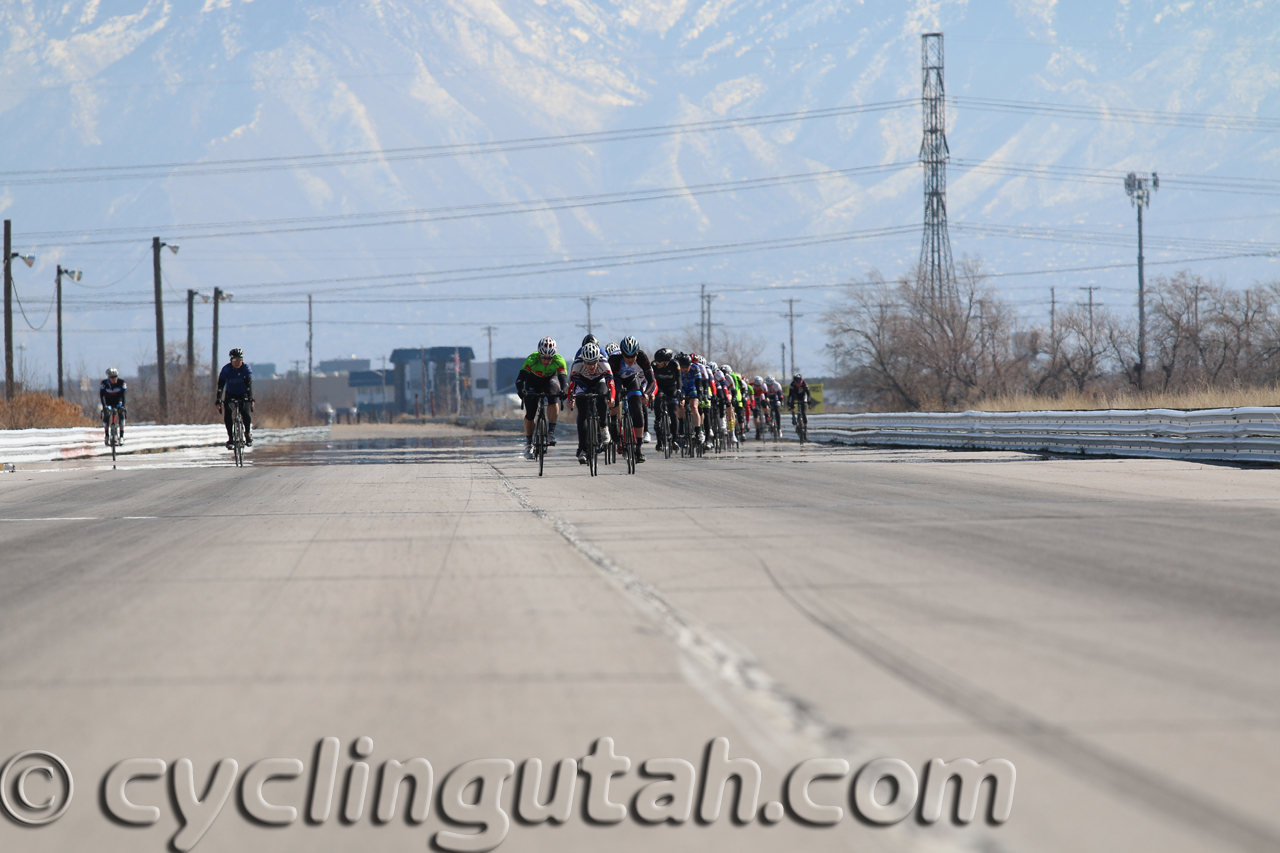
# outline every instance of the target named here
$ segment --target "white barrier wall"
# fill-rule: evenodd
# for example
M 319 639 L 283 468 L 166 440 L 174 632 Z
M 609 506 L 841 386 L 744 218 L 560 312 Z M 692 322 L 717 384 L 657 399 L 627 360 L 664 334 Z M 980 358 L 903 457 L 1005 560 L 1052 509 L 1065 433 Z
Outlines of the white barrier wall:
M 1211 460 L 1280 462 L 1280 407 L 1244 407 L 1186 412 L 1162 409 L 1086 411 L 920 413 L 811 415 L 809 420 L 812 439 L 854 444 L 938 447 L 952 449 L 999 449 L 1023 451 Z
M 0 463 L 41 462 L 110 455 L 110 448 L 104 444 L 103 431 L 99 426 L 60 429 L 0 430 Z M 128 425 L 125 431 L 126 443 L 117 448 L 118 454 L 125 454 L 222 445 L 226 442 L 226 431 L 222 424 L 197 425 Z M 329 436 L 329 426 L 288 429 L 254 429 L 253 434 L 255 445 L 304 440 L 323 440 Z

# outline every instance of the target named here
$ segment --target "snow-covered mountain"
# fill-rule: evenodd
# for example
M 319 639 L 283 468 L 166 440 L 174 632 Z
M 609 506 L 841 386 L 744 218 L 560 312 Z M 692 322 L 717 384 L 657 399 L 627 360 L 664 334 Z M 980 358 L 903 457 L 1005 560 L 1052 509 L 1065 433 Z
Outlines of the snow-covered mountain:
M 305 294 L 315 294 L 316 357 L 354 353 L 377 358 L 395 346 L 465 344 L 484 352 L 482 326 L 493 323 L 495 355 L 525 354 L 543 333 L 576 341 L 589 293 L 596 330 L 617 337 L 632 331 L 653 348 L 698 320 L 700 285 L 717 294 L 713 319 L 757 329 L 772 364 L 786 333 L 782 298 L 798 297 L 798 363 L 822 373 L 820 312 L 839 282 L 862 277 L 870 267 L 895 276 L 916 261 L 921 216 L 920 33 L 945 31 L 954 254 L 980 255 L 996 274 L 1127 264 L 1134 257 L 1134 214 L 1116 173 L 1157 170 L 1165 181 L 1147 214 L 1149 276 L 1180 267 L 1159 262 L 1245 253 L 1238 243 L 1280 247 L 1277 160 L 1280 17 L 1270 3 L 881 0 L 344 0 L 214 0 L 178 4 L 157 0 L 6 0 L 0 94 L 5 147 L 0 207 L 14 221 L 16 250 L 38 254 L 35 268 L 14 267 L 27 318 L 38 326 L 49 305 L 55 264 L 85 269 L 83 282 L 67 285 L 67 362 L 91 368 L 154 361 L 150 239 L 182 243 L 179 255 L 164 254 L 167 338 L 185 341 L 185 290 L 234 292 L 223 310 L 223 345 L 241 344 L 255 362 L 306 359 Z M 994 279 L 1033 321 L 1047 314 L 1049 286 L 1067 301 L 1091 284 L 1116 308 L 1132 305 L 1134 269 L 1122 267 Z M 1272 258 L 1188 262 L 1192 269 L 1241 285 L 1275 276 Z M 39 375 L 53 372 L 53 323 L 33 332 L 19 316 L 17 340 Z M 200 341 L 207 339 L 209 306 L 199 305 L 196 320 Z M 1083 111 L 1050 113 L 1029 104 L 1066 105 Z M 981 226 L 1014 226 L 1020 237 Z

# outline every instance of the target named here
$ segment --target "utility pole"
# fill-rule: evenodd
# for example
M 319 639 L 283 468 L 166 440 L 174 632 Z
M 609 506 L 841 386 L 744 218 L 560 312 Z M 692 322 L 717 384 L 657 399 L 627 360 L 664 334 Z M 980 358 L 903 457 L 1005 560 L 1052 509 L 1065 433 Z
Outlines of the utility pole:
M 308 377 L 307 388 L 308 410 L 314 413 L 313 398 L 313 328 L 312 295 L 308 294 L 308 339 L 307 343 L 308 355 Z
M 1050 344 L 1052 357 L 1056 362 L 1057 350 L 1056 323 L 1056 289 L 1051 287 L 1051 335 Z
M 787 372 L 786 369 L 786 343 L 780 344 L 781 350 L 781 374 L 784 378 Z
M 62 278 L 65 274 L 77 282 L 82 279 L 82 271 L 78 269 L 65 269 L 57 264 L 55 293 L 56 299 L 56 333 L 58 398 L 64 398 L 64 378 L 63 363 L 64 365 L 62 310 Z
M 420 382 L 423 401 L 424 412 L 426 411 L 427 403 L 427 374 L 425 352 L 425 346 L 420 346 L 420 362 L 421 380 Z M 432 402 L 432 414 L 434 417 L 434 407 Z
M 699 345 L 702 346 L 706 340 L 706 322 L 707 324 L 706 313 L 707 304 L 706 295 L 706 285 L 702 283 L 700 293 L 700 298 Z
M 3 255 L 4 341 L 5 371 L 5 400 L 12 400 L 14 396 L 12 305 L 12 280 L 11 263 L 13 255 L 12 249 L 11 220 L 5 219 L 3 226 Z
M 194 376 L 194 302 L 197 292 L 192 289 L 187 289 L 187 371 L 189 380 L 193 380 Z
M 380 391 L 381 406 L 383 413 L 387 415 L 387 421 L 390 422 L 389 412 L 386 409 L 386 355 L 381 357 L 382 365 Z
M 153 251 L 154 295 L 156 323 L 157 366 L 158 415 L 157 420 L 163 422 L 167 417 L 167 396 L 164 329 L 160 251 L 164 244 L 158 236 L 153 238 L 152 251 Z
M 591 307 L 596 297 L 592 296 L 588 296 L 580 298 L 586 304 L 587 317 L 587 321 L 586 325 L 588 334 L 593 334 Z
M 704 348 L 707 359 L 710 359 L 711 351 L 713 347 L 713 328 L 711 307 L 713 300 L 719 295 L 713 294 L 704 294 L 703 298 L 705 302 L 705 344 Z
M 455 379 L 455 389 L 456 409 L 455 414 L 461 416 L 461 369 L 459 348 L 455 347 L 454 360 L 453 360 Z
M 795 374 L 795 354 L 794 331 L 794 321 L 797 316 L 803 317 L 804 315 L 796 315 L 794 311 L 794 303 L 799 300 L 792 298 L 785 300 L 788 304 L 788 310 L 787 314 L 781 315 L 788 319 L 789 325 L 789 335 L 791 355 L 791 375 Z M 786 374 L 786 365 L 784 360 L 784 374 Z
M 488 341 L 488 395 L 490 404 L 494 405 L 496 388 L 495 390 L 496 372 L 493 357 L 492 337 L 496 327 L 489 325 L 482 328 L 487 333 Z
M 215 287 L 213 297 L 212 324 L 212 357 L 211 380 L 213 384 L 212 391 L 216 392 L 219 370 L 219 310 L 223 294 L 221 288 Z
M 1159 188 L 1158 174 L 1152 171 L 1149 178 L 1130 171 L 1125 180 L 1125 189 L 1132 203 L 1137 209 L 1138 248 L 1138 360 L 1136 368 L 1138 389 L 1143 391 L 1143 381 L 1145 369 L 1145 314 L 1143 232 L 1143 208 L 1149 206 L 1152 193 Z
M 945 101 L 943 33 L 927 33 L 922 35 L 922 98 L 923 136 L 919 156 L 924 168 L 924 193 L 925 201 L 923 237 L 920 260 L 920 273 L 930 299 L 951 299 L 955 292 L 955 273 L 948 233 L 946 203 L 946 164 L 950 156 L 945 134 Z
M 1080 288 L 1088 291 L 1088 307 L 1089 333 L 1091 345 L 1094 335 L 1094 302 L 1093 293 L 1100 287 L 1096 286 L 1089 286 Z

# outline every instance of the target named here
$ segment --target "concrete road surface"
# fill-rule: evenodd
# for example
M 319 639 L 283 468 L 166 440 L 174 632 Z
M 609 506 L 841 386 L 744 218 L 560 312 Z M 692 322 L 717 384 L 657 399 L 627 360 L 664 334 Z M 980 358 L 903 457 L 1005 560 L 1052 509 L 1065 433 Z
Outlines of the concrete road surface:
M 510 438 L 436 431 L 336 433 L 330 444 L 254 449 L 241 470 L 217 450 L 139 456 L 108 464 L 64 464 L 0 475 L 0 761 L 41 749 L 10 764 L 3 782 L 7 812 L 38 821 L 62 809 L 68 773 L 75 787 L 64 814 L 41 826 L 0 819 L 0 851 L 279 851 L 474 849 L 582 851 L 1280 851 L 1280 471 L 1147 460 L 1043 460 L 1027 455 L 760 445 L 717 459 L 647 461 L 633 477 L 617 464 L 590 479 L 563 442 L 540 479 Z M 971 823 L 957 822 L 953 780 L 934 823 L 926 818 L 933 759 L 1011 762 L 1017 778 L 985 782 Z M 579 760 L 572 800 L 534 810 L 528 759 L 541 759 L 540 803 L 547 803 L 557 762 Z M 875 785 L 868 814 L 906 818 L 883 826 L 858 815 L 853 774 L 905 767 L 910 775 Z M 1007 822 L 992 822 L 992 789 L 1013 802 Z M 805 790 L 786 792 L 805 771 L 824 770 Z M 704 819 L 727 772 L 719 818 Z M 398 768 L 418 781 L 389 784 Z

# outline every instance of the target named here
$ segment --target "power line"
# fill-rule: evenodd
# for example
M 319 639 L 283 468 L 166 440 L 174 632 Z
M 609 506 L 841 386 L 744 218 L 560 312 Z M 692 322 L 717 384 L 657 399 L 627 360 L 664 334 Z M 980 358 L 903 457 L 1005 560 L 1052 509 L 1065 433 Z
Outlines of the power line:
M 436 222 L 612 205 L 776 187 L 837 177 L 899 170 L 914 165 L 909 162 L 701 184 L 572 196 L 540 200 L 485 203 L 371 213 L 288 218 L 262 221 L 250 220 L 165 227 L 174 233 L 173 239 L 186 241 L 204 239 L 250 236 Z M 110 234 L 145 234 L 160 229 L 154 226 L 131 226 L 112 229 L 36 232 L 26 235 L 33 240 L 48 240 Z M 78 246 L 132 243 L 137 237 L 72 242 Z M 256 222 L 272 227 L 202 234 L 205 229 L 245 227 Z
M 1272 133 L 1280 131 L 1280 119 L 1262 117 L 1212 113 L 1177 112 L 1145 109 L 1132 109 L 1078 105 L 958 96 L 947 99 L 955 105 L 976 110 L 1018 114 L 1042 114 L 1060 117 L 1185 127 L 1253 131 Z
M 914 100 L 899 100 L 818 109 L 601 131 L 520 138 L 499 141 L 380 149 L 369 149 L 333 154 L 282 155 L 268 157 L 109 166 L 0 171 L 0 179 L 17 178 L 5 182 L 10 186 L 36 184 L 141 179 L 212 175 L 291 169 L 358 165 L 365 163 L 502 153 L 576 145 L 635 140 L 684 133 L 701 133 L 780 123 L 838 117 L 861 113 L 891 110 L 914 105 Z

